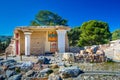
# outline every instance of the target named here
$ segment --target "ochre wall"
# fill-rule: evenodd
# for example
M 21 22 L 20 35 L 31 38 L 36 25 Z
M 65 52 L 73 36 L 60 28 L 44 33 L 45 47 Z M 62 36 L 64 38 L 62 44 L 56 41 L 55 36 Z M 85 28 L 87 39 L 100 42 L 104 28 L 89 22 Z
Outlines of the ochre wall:
M 20 54 L 25 54 L 25 37 L 23 32 L 21 31 L 19 31 L 20 39 L 19 40 L 20 44 L 19 42 L 20 46 Z
M 48 42 L 48 31 L 36 31 L 32 32 L 33 33 L 29 36 L 31 37 L 30 42 L 30 50 L 31 54 L 43 54 L 45 52 L 49 52 L 50 50 L 50 42 Z M 23 32 L 21 31 L 19 31 L 20 37 L 20 52 L 21 54 L 25 54 L 25 37 Z
M 48 31 L 33 31 L 31 35 L 31 39 L 30 42 L 31 40 L 30 47 L 30 51 L 31 53 L 29 54 L 42 54 L 46 52 L 50 52 L 50 42 L 48 40 Z M 20 39 L 20 52 L 21 54 L 25 54 L 25 36 L 23 32 L 21 31 L 19 31 L 20 37 L 19 41 Z M 65 51 L 69 51 L 69 46 L 67 33 L 66 32 L 65 41 Z
M 31 37 L 31 45 L 30 43 L 31 46 L 30 48 L 31 52 L 30 50 L 31 54 L 42 54 L 46 51 L 45 50 L 46 36 L 46 31 L 39 31 L 37 32 L 32 32 Z

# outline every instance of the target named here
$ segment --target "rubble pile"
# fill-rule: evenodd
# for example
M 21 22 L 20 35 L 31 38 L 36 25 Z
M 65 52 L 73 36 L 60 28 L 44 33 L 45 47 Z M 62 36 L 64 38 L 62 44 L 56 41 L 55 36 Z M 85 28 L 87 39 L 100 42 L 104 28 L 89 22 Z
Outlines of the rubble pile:
M 80 53 L 75 54 L 75 60 L 78 62 L 105 62 L 107 59 L 105 55 L 105 52 L 102 50 L 97 46 L 93 46 L 91 47 L 84 49 L 86 50 L 81 50 Z

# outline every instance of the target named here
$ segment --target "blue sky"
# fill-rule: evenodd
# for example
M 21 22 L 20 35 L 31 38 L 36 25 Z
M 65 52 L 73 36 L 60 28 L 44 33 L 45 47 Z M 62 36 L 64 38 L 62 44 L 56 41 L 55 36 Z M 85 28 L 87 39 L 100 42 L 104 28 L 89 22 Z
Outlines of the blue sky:
M 110 30 L 111 32 L 117 29 L 120 29 L 120 0 L 0 0 L 0 35 L 12 35 L 15 28 L 15 27 L 20 26 L 28 26 L 38 12 L 38 11 L 43 10 L 49 10 L 55 13 L 56 13 L 64 18 L 68 20 L 68 24 L 70 27 L 79 26 L 84 22 L 88 21 L 89 20 L 98 20 L 106 22 L 109 24 Z

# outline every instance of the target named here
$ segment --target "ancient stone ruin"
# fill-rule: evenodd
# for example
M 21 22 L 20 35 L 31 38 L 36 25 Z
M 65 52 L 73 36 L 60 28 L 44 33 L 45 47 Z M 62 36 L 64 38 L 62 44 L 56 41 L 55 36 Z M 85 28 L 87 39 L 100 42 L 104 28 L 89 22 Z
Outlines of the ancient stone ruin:
M 91 47 L 84 49 L 86 50 L 81 50 L 80 53 L 75 54 L 75 60 L 78 62 L 105 62 L 106 60 L 105 52 L 102 50 L 97 46 L 93 46 Z

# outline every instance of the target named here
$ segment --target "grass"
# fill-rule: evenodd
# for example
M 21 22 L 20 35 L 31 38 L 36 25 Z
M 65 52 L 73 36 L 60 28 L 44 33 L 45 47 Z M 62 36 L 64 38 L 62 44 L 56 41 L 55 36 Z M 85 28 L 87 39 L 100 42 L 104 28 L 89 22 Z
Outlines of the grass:
M 103 63 L 75 63 L 71 65 L 75 66 L 73 65 L 78 66 L 79 66 L 81 70 L 85 70 L 92 71 L 96 70 L 97 71 L 104 71 L 102 70 L 111 71 L 120 71 L 120 67 L 119 69 L 120 63 L 112 62 L 105 62 Z

